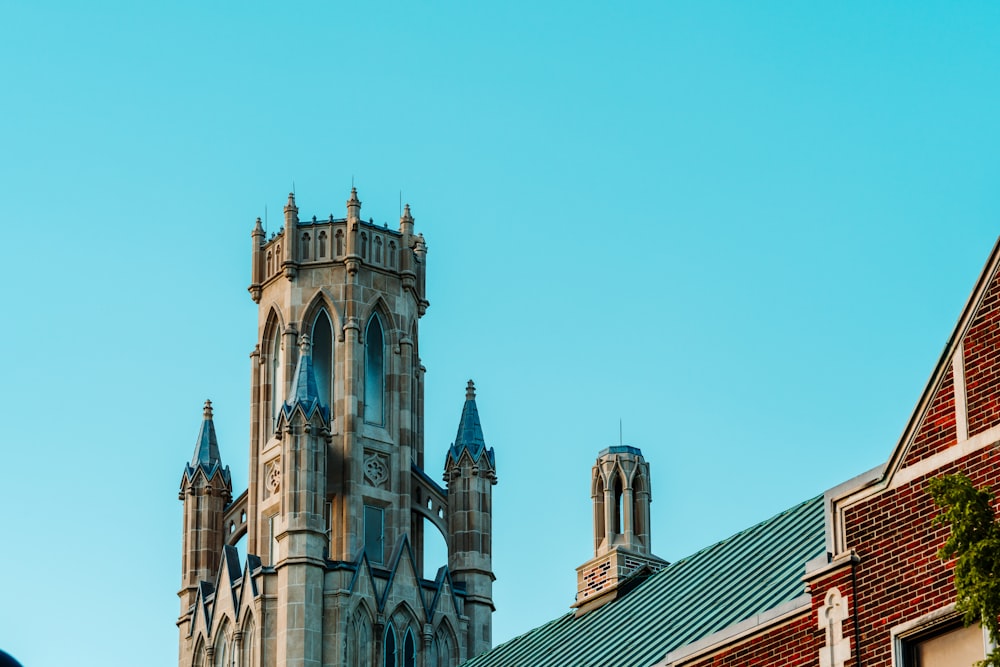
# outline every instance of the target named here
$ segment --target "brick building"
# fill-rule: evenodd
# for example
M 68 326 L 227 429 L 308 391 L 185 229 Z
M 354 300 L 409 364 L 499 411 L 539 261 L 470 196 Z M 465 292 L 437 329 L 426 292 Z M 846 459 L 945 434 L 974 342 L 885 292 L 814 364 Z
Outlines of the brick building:
M 601 453 L 594 468 L 595 556 L 578 570 L 578 591 L 573 611 L 469 661 L 469 667 L 509 666 L 640 667 L 717 667 L 755 665 L 831 667 L 966 667 L 985 655 L 986 639 L 980 627 L 963 628 L 956 612 L 952 568 L 935 556 L 947 535 L 947 527 L 931 525 L 937 510 L 926 490 L 928 478 L 956 472 L 967 474 L 977 486 L 998 486 L 1000 476 L 1000 244 L 993 251 L 909 421 L 886 463 L 696 554 L 667 565 L 649 553 L 648 532 L 649 471 L 637 449 L 616 446 Z

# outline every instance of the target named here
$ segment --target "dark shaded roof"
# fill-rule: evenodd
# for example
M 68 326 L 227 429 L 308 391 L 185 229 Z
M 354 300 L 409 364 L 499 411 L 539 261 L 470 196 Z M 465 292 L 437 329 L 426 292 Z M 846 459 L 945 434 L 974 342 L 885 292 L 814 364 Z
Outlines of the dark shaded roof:
M 491 465 L 495 466 L 495 458 L 493 448 L 487 450 L 475 399 L 475 387 L 473 381 L 469 379 L 466 396 L 455 441 L 449 450 L 449 457 L 457 462 L 464 450 L 468 451 L 473 461 L 477 461 L 485 451 Z
M 468 667 L 502 666 L 507 667 L 606 667 L 647 667 L 663 659 L 670 652 L 799 597 L 805 592 L 803 577 L 806 562 L 825 553 L 824 503 L 821 495 L 666 567 L 626 596 L 577 618 L 570 612 L 464 663 Z

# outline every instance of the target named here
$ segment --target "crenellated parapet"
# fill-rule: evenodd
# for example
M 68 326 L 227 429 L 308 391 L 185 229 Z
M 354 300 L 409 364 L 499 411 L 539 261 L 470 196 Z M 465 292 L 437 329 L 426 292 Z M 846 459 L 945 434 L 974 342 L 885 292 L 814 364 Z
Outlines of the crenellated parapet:
M 352 189 L 352 199 L 348 201 L 348 218 L 335 218 L 331 213 L 325 220 L 312 216 L 311 220 L 300 220 L 293 194 L 285 208 L 285 225 L 268 237 L 258 218 L 252 233 L 252 281 L 249 290 L 254 301 L 259 303 L 263 287 L 282 276 L 293 282 L 304 267 L 343 266 L 354 276 L 361 265 L 378 272 L 398 277 L 405 288 L 414 292 L 420 309 L 424 311 L 429 304 L 425 297 L 425 282 L 426 244 L 422 234 L 414 234 L 414 219 L 407 204 L 400 219 L 399 229 L 390 229 L 387 224 L 378 225 L 371 219 L 364 221 L 359 216 L 361 203 Z

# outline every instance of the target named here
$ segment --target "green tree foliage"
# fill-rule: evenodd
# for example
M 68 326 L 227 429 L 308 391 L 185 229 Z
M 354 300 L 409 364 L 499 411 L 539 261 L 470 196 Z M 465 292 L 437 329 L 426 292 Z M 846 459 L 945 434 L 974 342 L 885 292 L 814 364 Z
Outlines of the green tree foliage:
M 929 480 L 928 492 L 943 511 L 934 519 L 935 524 L 949 524 L 951 531 L 948 539 L 938 552 L 938 557 L 944 560 L 956 559 L 955 567 L 956 609 L 963 613 L 964 624 L 981 623 L 987 630 L 994 648 L 984 660 L 977 664 L 981 667 L 1000 667 L 1000 542 L 1000 528 L 993 511 L 993 493 L 988 488 L 976 489 L 968 478 L 959 473 Z

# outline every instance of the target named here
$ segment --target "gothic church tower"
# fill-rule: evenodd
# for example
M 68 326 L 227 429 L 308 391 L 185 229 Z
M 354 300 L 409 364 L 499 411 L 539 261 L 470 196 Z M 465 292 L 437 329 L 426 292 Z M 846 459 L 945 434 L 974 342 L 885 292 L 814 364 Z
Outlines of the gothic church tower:
M 322 667 L 338 665 L 373 667 L 451 667 L 491 647 L 492 578 L 490 499 L 496 479 L 494 450 L 485 447 L 471 380 L 456 439 L 445 457 L 445 489 L 424 472 L 423 372 L 418 353 L 419 321 L 429 305 L 425 293 L 426 247 L 407 206 L 396 230 L 361 220 L 358 193 L 352 188 L 345 218 L 300 222 L 294 196 L 289 194 L 282 230 L 268 238 L 259 219 L 252 233 L 251 296 L 258 305 L 257 345 L 251 355 L 251 433 L 248 489 L 234 499 L 229 470 L 223 467 L 208 402 L 194 456 L 181 478 L 184 518 L 179 661 L 180 667 Z M 422 558 L 425 526 L 441 531 L 449 547 L 448 565 L 425 579 Z M 235 545 L 245 536 L 248 555 L 241 563 Z

